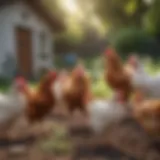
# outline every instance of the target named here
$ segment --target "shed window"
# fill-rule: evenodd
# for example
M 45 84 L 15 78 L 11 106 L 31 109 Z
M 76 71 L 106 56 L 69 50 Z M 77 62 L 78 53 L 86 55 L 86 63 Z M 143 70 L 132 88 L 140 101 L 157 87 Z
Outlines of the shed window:
M 45 44 L 46 36 L 44 32 L 43 31 L 40 35 L 40 46 L 42 51 L 45 51 Z
M 46 36 L 45 32 L 41 32 L 40 37 L 40 48 L 41 56 L 42 58 L 46 58 L 45 50 L 46 44 Z

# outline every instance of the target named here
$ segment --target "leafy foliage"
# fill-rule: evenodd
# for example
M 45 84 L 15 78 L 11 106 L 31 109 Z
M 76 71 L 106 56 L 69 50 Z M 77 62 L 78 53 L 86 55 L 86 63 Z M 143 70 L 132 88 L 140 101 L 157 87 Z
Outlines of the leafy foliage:
M 64 16 L 65 14 L 62 8 L 61 7 L 61 6 L 58 0 L 41 0 L 42 4 L 46 7 L 46 10 L 47 8 L 52 15 L 55 15 L 61 19 L 64 20 Z
M 151 32 L 151 34 L 160 36 L 160 29 L 159 31 L 160 25 L 160 21 L 159 17 L 160 11 L 160 1 L 158 0 L 154 0 L 151 8 L 145 16 L 144 20 L 144 24 L 147 30 L 147 32 L 148 30 L 150 34 Z
M 65 11 L 62 5 L 65 2 L 62 0 L 45 0 L 47 1 L 42 0 L 49 10 L 64 20 L 66 24 L 67 28 L 63 34 L 56 37 L 56 46 L 65 52 L 71 51 L 75 49 L 81 42 L 86 43 L 91 42 L 83 42 L 86 37 L 85 25 L 89 25 L 91 30 L 93 26 L 91 22 L 95 17 L 106 25 L 106 29 L 104 30 L 111 29 L 114 31 L 120 30 L 125 27 L 135 26 L 139 28 L 146 28 L 146 31 L 154 35 L 159 37 L 160 33 L 159 29 L 160 25 L 159 14 L 160 10 L 159 8 L 160 4 L 160 0 L 150 0 L 153 2 L 149 4 L 144 0 L 87 0 L 83 1 L 79 0 L 75 0 L 78 6 L 78 12 L 75 14 L 68 14 L 66 9 Z M 157 46 L 154 41 L 148 38 L 144 41 L 143 45 L 151 43 L 153 47 L 146 48 L 145 50 L 138 44 L 137 50 L 142 52 L 146 52 L 150 53 L 150 50 L 154 49 L 154 53 L 157 49 Z M 100 30 L 100 24 L 97 28 Z M 142 43 L 138 41 L 137 43 Z
M 126 55 L 130 53 L 131 52 L 136 52 L 140 54 L 141 56 L 148 55 L 152 55 L 150 56 L 155 57 L 159 56 L 160 49 L 159 45 L 155 39 L 147 33 L 145 31 L 135 28 L 126 28 L 119 31 L 115 37 L 114 35 L 112 41 L 111 39 L 111 44 L 116 48 L 118 52 L 124 55 Z
M 132 25 L 141 27 L 142 25 L 141 21 L 148 8 L 148 7 L 144 1 L 144 0 L 105 0 L 96 0 L 91 2 L 95 3 L 95 12 L 101 17 L 102 21 L 104 21 L 108 22 L 109 25 L 114 28 L 126 26 L 132 26 Z

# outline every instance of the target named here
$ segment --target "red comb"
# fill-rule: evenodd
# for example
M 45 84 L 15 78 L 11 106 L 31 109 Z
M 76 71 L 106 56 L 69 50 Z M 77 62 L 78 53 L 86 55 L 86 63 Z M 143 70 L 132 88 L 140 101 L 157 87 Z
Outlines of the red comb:
M 84 68 L 81 66 L 77 68 L 77 72 L 79 75 L 83 75 L 84 73 Z
M 85 72 L 81 69 L 80 69 L 77 71 L 79 75 L 83 75 L 84 73 Z
M 47 74 L 52 77 L 52 76 L 56 76 L 58 74 L 54 71 L 51 71 Z
M 115 51 L 111 48 L 110 48 L 106 50 L 105 53 L 106 56 L 110 55 Z

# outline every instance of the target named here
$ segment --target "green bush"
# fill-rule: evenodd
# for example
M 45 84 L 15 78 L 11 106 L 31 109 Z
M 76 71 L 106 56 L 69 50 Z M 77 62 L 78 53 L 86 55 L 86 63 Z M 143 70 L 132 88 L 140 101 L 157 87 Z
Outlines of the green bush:
M 160 35 L 160 29 L 159 31 L 160 25 L 160 21 L 159 17 L 160 11 L 160 1 L 158 0 L 154 0 L 152 4 L 152 6 L 145 15 L 143 19 L 144 28 L 148 31 L 147 32 L 151 33 L 153 35 L 157 36 L 158 39 Z
M 0 91 L 5 92 L 7 91 L 11 84 L 11 80 L 7 78 L 0 77 Z
M 129 53 L 133 52 L 137 52 L 138 53 L 142 56 L 149 55 L 155 58 L 156 57 L 158 57 L 160 52 L 160 48 L 157 41 L 152 37 L 144 31 L 139 29 L 133 28 L 129 28 L 127 29 L 123 29 L 118 32 L 110 41 L 113 46 L 114 47 L 115 47 L 117 51 L 121 54 L 126 57 Z

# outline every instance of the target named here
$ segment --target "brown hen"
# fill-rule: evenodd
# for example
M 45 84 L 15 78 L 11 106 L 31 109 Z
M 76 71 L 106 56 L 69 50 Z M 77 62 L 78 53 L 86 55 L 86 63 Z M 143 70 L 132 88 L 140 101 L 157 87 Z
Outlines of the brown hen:
M 64 83 L 63 92 L 63 97 L 66 105 L 68 109 L 71 114 L 77 109 L 79 109 L 82 113 L 86 115 L 87 114 L 86 107 L 87 103 L 90 101 L 91 97 L 90 83 L 88 75 L 87 75 L 83 66 L 84 65 L 78 65 L 72 72 L 70 76 L 67 80 L 65 84 Z
M 105 80 L 111 89 L 116 92 L 120 92 L 121 93 L 123 97 L 123 101 L 127 101 L 130 96 L 132 89 L 132 87 L 130 83 L 130 79 L 129 75 L 124 68 L 123 63 L 122 65 L 120 57 L 117 54 L 115 50 L 109 48 L 106 52 L 105 55 Z
M 150 135 L 155 136 L 159 136 L 160 132 L 160 100 L 156 99 L 146 99 L 141 91 L 136 91 L 135 96 L 133 101 L 133 105 L 132 110 L 133 110 L 133 114 L 136 119 L 140 124 Z
M 42 78 L 37 89 L 33 92 L 31 92 L 31 91 L 28 87 L 24 88 L 24 92 L 25 92 L 27 98 L 28 104 L 26 112 L 26 116 L 27 116 L 29 122 L 33 122 L 40 121 L 49 113 L 50 113 L 54 106 L 55 102 L 55 98 L 54 94 L 52 90 L 52 86 L 54 82 L 55 81 L 57 76 L 55 72 L 50 72 Z

